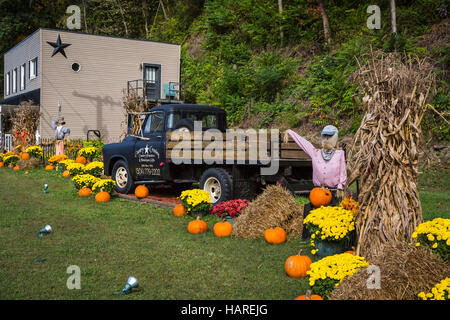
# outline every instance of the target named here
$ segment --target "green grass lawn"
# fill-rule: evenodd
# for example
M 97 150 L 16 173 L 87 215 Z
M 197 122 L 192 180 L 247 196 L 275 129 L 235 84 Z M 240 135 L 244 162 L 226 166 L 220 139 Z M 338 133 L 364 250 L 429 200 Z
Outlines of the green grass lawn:
M 55 172 L 46 172 L 42 169 L 15 172 L 7 168 L 0 168 L 0 299 L 243 299 L 282 299 L 291 300 L 306 291 L 308 284 L 306 279 L 292 279 L 285 275 L 284 261 L 301 248 L 308 254 L 307 244 L 298 238 L 292 238 L 280 245 L 269 245 L 263 239 L 251 240 L 213 237 L 212 227 L 216 220 L 208 219 L 209 232 L 199 235 L 192 235 L 187 232 L 188 217 L 175 217 L 169 209 L 114 198 L 108 203 L 96 203 L 93 198 L 79 198 L 70 180 L 61 177 Z M 448 170 L 425 180 L 420 190 L 425 220 L 438 216 L 450 218 L 449 206 L 450 198 L 446 185 L 449 176 Z M 65 272 L 70 265 L 78 265 L 81 270 L 81 290 L 69 290 L 66 285 L 69 275 Z M 122 289 L 129 275 L 135 276 L 140 282 L 140 290 L 126 296 L 112 294 Z M 47 224 L 53 227 L 53 233 L 38 239 L 37 232 Z M 49 194 L 43 194 L 43 183 L 49 184 Z M 45 262 L 38 262 L 37 258 L 46 258 Z

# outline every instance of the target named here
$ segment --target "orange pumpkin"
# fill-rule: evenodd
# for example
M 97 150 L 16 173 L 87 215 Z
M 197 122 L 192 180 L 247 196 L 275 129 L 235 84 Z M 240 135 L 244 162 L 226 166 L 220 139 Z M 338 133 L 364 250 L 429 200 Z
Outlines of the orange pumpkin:
M 184 216 L 186 214 L 184 206 L 182 204 L 177 204 L 174 208 L 173 210 L 173 214 L 176 216 Z
M 198 234 L 206 232 L 207 228 L 207 226 L 206 222 L 200 219 L 200 217 L 197 217 L 197 219 L 192 221 L 189 223 L 187 228 L 189 233 L 194 234 Z
M 306 272 L 311 269 L 310 268 L 312 261 L 308 256 L 302 256 L 301 254 L 302 250 L 300 250 L 298 254 L 293 256 L 291 256 L 286 260 L 285 265 L 285 270 L 287 274 L 289 277 L 298 278 L 304 278 L 307 276 Z
M 353 251 L 346 251 L 344 252 L 350 254 L 355 255 L 355 252 Z
M 50 171 L 55 169 L 56 168 L 52 165 L 47 165 L 45 168 L 46 171 Z
M 85 157 L 83 156 L 78 156 L 80 157 L 76 157 L 75 161 L 76 163 L 80 163 L 84 165 L 88 162 L 87 161 Z
M 144 198 L 148 196 L 149 194 L 149 189 L 144 185 L 140 185 L 136 187 L 135 192 L 135 196 L 138 198 Z
M 307 290 L 305 295 L 298 296 L 295 300 L 323 300 L 323 298 L 321 296 L 312 294 L 311 290 Z
M 30 154 L 25 152 L 26 153 L 22 153 L 21 158 L 21 159 L 26 160 L 30 158 Z
M 317 208 L 319 207 L 328 205 L 331 201 L 332 200 L 332 196 L 331 192 L 327 189 L 326 188 L 316 187 L 310 192 L 310 196 L 309 196 L 311 204 L 315 207 Z
M 231 235 L 232 229 L 232 224 L 227 221 L 221 221 L 223 222 L 218 222 L 214 225 L 213 230 L 215 236 L 218 237 L 226 237 Z
M 14 172 L 15 171 L 19 171 L 20 169 L 20 167 L 16 165 L 16 166 L 13 167 Z
M 270 228 L 266 230 L 264 235 L 265 239 L 268 243 L 274 244 L 278 244 L 282 243 L 286 241 L 286 234 L 285 230 L 280 227 L 275 227 L 277 228 Z
M 90 196 L 92 193 L 91 189 L 86 187 L 84 187 L 80 189 L 78 193 L 80 197 L 86 196 Z
M 110 194 L 107 192 L 103 191 L 98 193 L 97 194 L 95 197 L 96 202 L 108 202 L 110 199 Z
M 4 167 L 4 162 L 0 162 L 0 168 L 3 167 Z
M 66 177 L 70 177 L 70 174 L 68 170 L 65 170 L 63 173 L 63 177 L 68 178 Z

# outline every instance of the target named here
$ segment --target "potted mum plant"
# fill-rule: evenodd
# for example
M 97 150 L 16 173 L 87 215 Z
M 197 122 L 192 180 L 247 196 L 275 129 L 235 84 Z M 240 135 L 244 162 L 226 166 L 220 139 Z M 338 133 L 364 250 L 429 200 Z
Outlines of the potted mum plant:
M 232 224 L 234 223 L 234 219 L 242 213 L 244 209 L 249 205 L 249 201 L 245 199 L 238 199 L 234 200 L 230 200 L 218 203 L 211 210 L 211 214 L 224 219 Z
M 186 190 L 182 192 L 179 198 L 187 213 L 194 216 L 203 216 L 209 212 L 211 208 L 211 200 L 209 194 L 205 191 L 201 189 L 192 189 L 190 190 Z

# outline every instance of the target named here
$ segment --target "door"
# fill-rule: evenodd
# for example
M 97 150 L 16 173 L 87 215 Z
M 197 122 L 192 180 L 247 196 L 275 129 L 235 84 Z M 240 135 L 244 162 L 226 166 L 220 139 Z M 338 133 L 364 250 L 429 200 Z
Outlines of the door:
M 144 93 L 147 99 L 154 100 L 160 100 L 161 84 L 161 66 L 159 65 L 148 64 L 144 64 Z
M 143 135 L 144 139 L 137 139 L 135 146 L 135 150 L 134 154 L 136 163 L 136 180 L 161 180 L 162 166 L 164 165 L 165 153 L 163 145 L 164 117 L 164 112 L 160 111 L 156 111 L 149 114 L 143 125 Z

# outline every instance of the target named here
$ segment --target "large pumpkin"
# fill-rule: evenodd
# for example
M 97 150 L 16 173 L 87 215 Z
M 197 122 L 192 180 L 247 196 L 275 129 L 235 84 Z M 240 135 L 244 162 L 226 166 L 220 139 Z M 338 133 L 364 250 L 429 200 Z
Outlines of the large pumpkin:
M 135 192 L 135 196 L 138 198 L 144 198 L 148 196 L 149 194 L 149 189 L 144 185 L 140 185 L 136 187 Z
M 70 174 L 68 170 L 65 170 L 63 173 L 63 177 L 68 178 L 66 177 L 70 177 Z
M 230 236 L 232 231 L 232 225 L 227 221 L 221 221 L 223 222 L 218 222 L 214 225 L 213 230 L 215 236 L 218 237 L 223 237 Z
M 0 168 L 3 167 L 4 167 L 4 162 L 0 162 Z
M 301 254 L 302 250 L 300 250 L 298 254 L 293 256 L 291 256 L 286 260 L 285 265 L 285 270 L 287 274 L 289 277 L 298 278 L 304 278 L 307 276 L 306 272 L 311 269 L 310 268 L 312 261 L 308 256 L 302 256 Z
M 84 187 L 80 189 L 78 193 L 80 197 L 86 196 L 90 196 L 92 193 L 91 189 L 86 187 Z
M 103 191 L 98 193 L 97 194 L 95 197 L 96 202 L 108 202 L 110 199 L 110 194 L 107 192 Z
M 30 154 L 25 152 L 26 153 L 22 153 L 21 155 L 21 159 L 26 160 L 30 158 Z
M 47 165 L 45 168 L 46 171 L 51 171 L 55 169 L 56 168 L 52 165 Z
M 310 192 L 310 196 L 309 196 L 311 204 L 315 207 L 317 208 L 319 207 L 328 205 L 331 201 L 332 200 L 332 196 L 331 192 L 327 189 L 326 188 L 316 187 Z
M 307 290 L 305 295 L 298 296 L 295 300 L 323 300 L 322 296 L 311 294 L 311 290 Z
M 266 230 L 264 235 L 265 239 L 268 243 L 274 244 L 278 244 L 282 243 L 286 241 L 286 234 L 285 230 L 280 227 L 275 227 L 277 228 L 270 228 Z
M 78 163 L 85 165 L 87 163 L 87 159 L 83 156 L 78 156 L 80 157 L 76 157 L 75 162 Z
M 206 222 L 200 219 L 200 217 L 197 217 L 197 219 L 192 221 L 188 224 L 188 232 L 192 234 L 197 234 L 206 232 L 207 228 L 207 226 Z
M 177 204 L 174 208 L 173 210 L 173 214 L 176 216 L 184 216 L 186 214 L 184 206 L 182 204 Z

